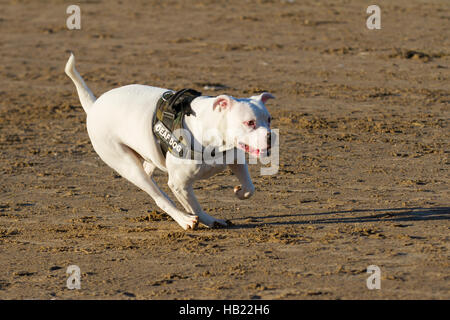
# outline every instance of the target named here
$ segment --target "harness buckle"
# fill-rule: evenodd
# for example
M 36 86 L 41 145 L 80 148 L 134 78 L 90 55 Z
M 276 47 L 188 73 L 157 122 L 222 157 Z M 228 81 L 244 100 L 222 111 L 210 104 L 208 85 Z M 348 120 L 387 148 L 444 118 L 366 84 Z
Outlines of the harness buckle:
M 163 113 L 163 117 L 168 118 L 172 120 L 174 120 L 175 119 L 175 115 L 174 114 L 170 112 L 164 111 Z

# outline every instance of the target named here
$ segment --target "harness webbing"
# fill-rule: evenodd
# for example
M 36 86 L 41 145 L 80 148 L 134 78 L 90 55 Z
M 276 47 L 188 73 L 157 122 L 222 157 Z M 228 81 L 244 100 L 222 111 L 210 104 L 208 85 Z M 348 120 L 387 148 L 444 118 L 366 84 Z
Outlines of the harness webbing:
M 152 123 L 153 131 L 160 143 L 161 150 L 165 158 L 168 151 L 178 157 L 184 157 L 187 151 L 191 149 L 191 159 L 194 159 L 193 139 L 191 136 L 191 145 L 186 145 L 185 140 L 182 135 L 175 136 L 174 133 L 178 129 L 183 129 L 183 121 L 184 115 L 188 115 L 192 114 L 191 103 L 196 97 L 201 96 L 201 93 L 192 89 L 183 89 L 177 92 L 171 91 L 166 91 L 158 101 L 157 105 L 157 109 Z

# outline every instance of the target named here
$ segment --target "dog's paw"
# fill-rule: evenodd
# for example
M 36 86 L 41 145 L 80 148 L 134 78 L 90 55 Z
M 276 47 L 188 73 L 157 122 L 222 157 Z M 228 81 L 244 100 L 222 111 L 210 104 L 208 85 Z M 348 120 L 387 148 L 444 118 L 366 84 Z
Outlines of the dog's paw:
M 198 216 L 193 215 L 189 215 L 182 218 L 182 221 L 177 221 L 181 227 L 185 230 L 192 229 L 196 229 L 198 225 L 199 221 L 199 220 Z
M 237 198 L 241 200 L 244 200 L 249 198 L 253 195 L 254 191 L 254 188 L 252 188 L 249 190 L 243 190 L 241 186 L 235 186 L 234 188 L 234 192 Z

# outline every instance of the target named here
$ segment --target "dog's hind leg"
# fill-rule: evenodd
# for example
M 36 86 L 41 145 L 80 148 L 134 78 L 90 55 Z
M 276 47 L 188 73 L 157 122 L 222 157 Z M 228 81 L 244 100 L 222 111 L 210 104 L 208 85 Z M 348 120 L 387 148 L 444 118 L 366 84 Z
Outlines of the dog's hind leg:
M 154 164 L 148 161 L 144 160 L 143 162 L 143 166 L 144 170 L 149 177 L 153 180 L 153 174 L 156 167 Z M 162 190 L 160 190 L 163 195 L 171 202 L 174 207 L 175 207 L 175 204 L 166 193 Z
M 151 164 L 144 167 L 144 159 L 137 154 L 134 150 L 124 145 L 118 145 L 113 150 L 108 147 L 108 152 L 103 152 L 98 148 L 94 147 L 104 162 L 106 163 L 115 170 L 122 176 L 147 193 L 153 198 L 159 208 L 171 216 L 182 228 L 186 230 L 190 228 L 194 229 L 197 226 L 199 218 L 195 215 L 188 214 L 176 208 L 171 200 L 167 196 L 156 184 L 152 177 L 148 173 L 152 174 Z

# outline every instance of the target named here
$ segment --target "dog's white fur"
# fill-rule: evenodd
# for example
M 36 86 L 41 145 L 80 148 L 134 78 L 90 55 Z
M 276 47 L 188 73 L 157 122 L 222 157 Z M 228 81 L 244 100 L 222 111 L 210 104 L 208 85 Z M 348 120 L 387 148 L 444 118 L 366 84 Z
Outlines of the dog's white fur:
M 152 131 L 152 121 L 158 100 L 167 89 L 141 85 L 130 85 L 110 90 L 97 99 L 76 70 L 74 57 L 72 53 L 65 67 L 65 71 L 75 84 L 81 104 L 87 115 L 87 128 L 93 147 L 102 160 L 122 176 L 149 194 L 160 208 L 174 219 L 184 229 L 195 228 L 199 221 L 208 227 L 227 226 L 226 221 L 212 217 L 203 211 L 194 194 L 192 185 L 195 180 L 207 178 L 225 169 L 227 164 L 215 164 L 197 163 L 189 159 L 178 159 L 169 152 L 165 158 Z M 238 148 L 257 140 L 257 145 L 251 146 L 251 150 L 257 150 L 259 156 L 260 151 L 268 150 L 270 144 L 265 137 L 270 135 L 270 116 L 264 103 L 273 96 L 267 92 L 260 95 L 244 99 L 238 99 L 225 95 L 214 97 L 202 96 L 194 99 L 191 104 L 193 115 L 184 117 L 184 127 L 190 130 L 194 138 L 206 145 L 231 148 Z M 242 185 L 234 188 L 234 192 L 239 199 L 247 199 L 254 193 L 255 189 L 250 177 L 247 164 L 228 164 Z M 157 168 L 169 174 L 168 184 L 171 190 L 187 212 L 178 209 L 170 199 L 156 184 L 152 177 L 153 172 Z M 215 134 L 205 138 L 204 133 L 209 131 L 219 132 L 220 140 Z M 255 120 L 255 126 L 249 126 L 249 120 Z

